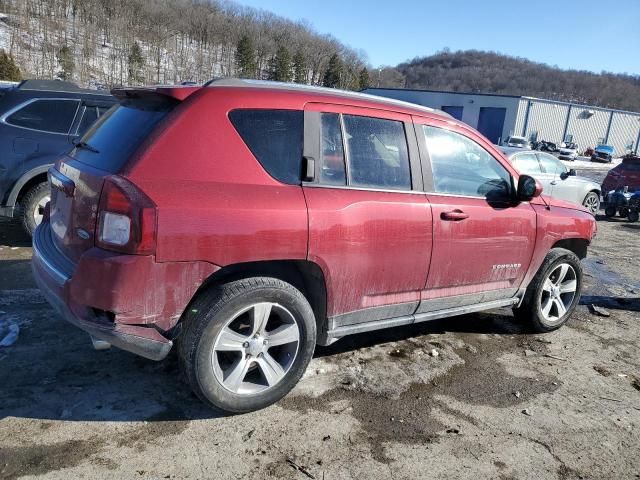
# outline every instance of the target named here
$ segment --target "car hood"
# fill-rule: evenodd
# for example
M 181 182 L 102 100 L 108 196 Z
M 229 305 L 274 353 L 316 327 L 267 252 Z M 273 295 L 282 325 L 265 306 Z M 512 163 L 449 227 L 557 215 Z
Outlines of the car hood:
M 573 153 L 577 152 L 577 149 L 567 148 L 563 148 L 565 147 L 561 148 L 558 150 L 562 153 Z

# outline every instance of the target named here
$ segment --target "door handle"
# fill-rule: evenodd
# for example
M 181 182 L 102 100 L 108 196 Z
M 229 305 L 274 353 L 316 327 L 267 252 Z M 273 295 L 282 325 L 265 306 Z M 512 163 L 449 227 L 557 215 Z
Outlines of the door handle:
M 455 210 L 446 212 L 442 212 L 440 216 L 442 220 L 457 221 L 463 220 L 469 217 L 469 215 L 458 209 Z
M 555 180 L 553 181 L 551 181 L 550 184 L 552 185 L 556 185 L 557 183 L 557 181 Z

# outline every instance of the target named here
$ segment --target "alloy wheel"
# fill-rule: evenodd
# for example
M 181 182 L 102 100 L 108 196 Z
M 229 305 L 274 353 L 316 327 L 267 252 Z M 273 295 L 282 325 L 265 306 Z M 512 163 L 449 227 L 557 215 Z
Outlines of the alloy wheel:
M 300 343 L 300 328 L 295 318 L 288 309 L 276 303 L 260 302 L 249 306 L 236 313 L 220 331 L 214 343 L 212 359 L 213 370 L 217 380 L 224 388 L 236 394 L 249 395 L 263 392 L 275 386 L 286 376 L 297 356 Z
M 583 205 L 594 215 L 596 215 L 599 209 L 600 202 L 597 196 L 595 195 L 587 195 Z
M 547 277 L 543 285 L 542 292 L 540 299 L 540 307 L 542 315 L 547 322 L 551 324 L 559 322 L 564 317 L 574 300 L 577 290 L 577 276 L 573 267 L 567 263 L 563 263 L 556 266 Z

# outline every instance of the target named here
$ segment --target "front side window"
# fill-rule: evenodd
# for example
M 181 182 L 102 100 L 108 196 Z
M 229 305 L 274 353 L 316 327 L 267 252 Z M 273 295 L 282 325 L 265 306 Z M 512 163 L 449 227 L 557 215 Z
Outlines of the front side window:
M 503 199 L 509 197 L 511 192 L 511 177 L 508 171 L 490 154 L 482 147 L 474 141 L 460 134 L 445 129 L 427 126 L 423 126 L 428 152 L 432 167 L 434 187 L 436 193 L 478 197 L 483 197 L 489 199 Z
M 343 119 L 346 140 L 349 177 L 349 185 L 355 186 L 399 190 L 411 190 L 411 178 L 407 142 L 403 122 L 362 116 L 344 115 Z
M 229 117 L 233 125 L 247 146 L 266 171 L 274 178 L 284 183 L 291 184 L 301 184 L 303 141 L 303 111 L 299 110 L 243 109 L 230 111 Z
M 320 161 L 321 173 L 321 183 L 332 185 L 346 185 L 345 160 L 344 156 L 343 143 L 339 114 L 333 113 L 321 113 L 321 157 Z
M 540 163 L 539 165 L 538 159 L 535 153 L 523 153 L 515 156 L 513 160 L 513 164 L 518 171 L 522 173 L 535 175 L 541 173 Z
M 25 105 L 6 118 L 6 123 L 19 127 L 59 134 L 68 134 L 78 109 L 79 101 L 75 100 L 45 99 L 39 99 Z
M 540 162 L 545 172 L 545 173 L 558 175 L 562 173 L 566 172 L 566 167 L 558 160 L 554 157 L 550 155 L 546 154 L 539 154 Z

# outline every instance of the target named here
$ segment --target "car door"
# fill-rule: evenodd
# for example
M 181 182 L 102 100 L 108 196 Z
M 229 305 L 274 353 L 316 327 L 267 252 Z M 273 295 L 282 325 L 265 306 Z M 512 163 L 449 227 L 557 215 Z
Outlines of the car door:
M 544 191 L 551 196 L 560 199 L 580 203 L 581 200 L 576 199 L 576 186 L 574 182 L 575 177 L 561 175 L 569 172 L 564 164 L 555 157 L 546 153 L 538 152 L 538 157 L 543 170 L 543 178 L 545 179 L 543 183 Z
M 327 313 L 330 329 L 340 327 L 411 315 L 417 307 L 426 278 L 431 254 L 431 210 L 422 188 L 422 181 L 415 135 L 409 116 L 371 109 L 323 104 L 308 104 L 305 113 L 305 142 L 304 153 L 307 163 L 308 181 L 303 184 L 309 218 L 309 243 L 308 258 L 322 267 L 329 290 L 327 294 Z
M 512 298 L 520 287 L 531 260 L 535 240 L 536 214 L 528 202 L 516 202 L 514 198 L 516 171 L 504 161 L 487 141 L 469 130 L 445 121 L 431 119 L 417 121 L 416 129 L 424 168 L 431 180 L 425 180 L 425 190 L 432 207 L 433 223 L 433 250 L 429 275 L 422 295 L 418 313 Z

